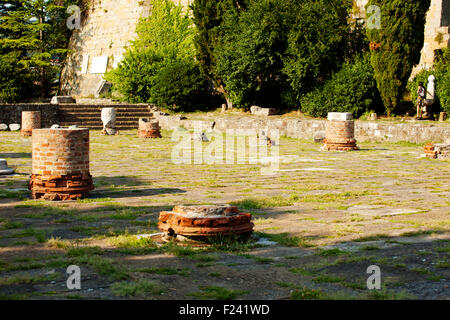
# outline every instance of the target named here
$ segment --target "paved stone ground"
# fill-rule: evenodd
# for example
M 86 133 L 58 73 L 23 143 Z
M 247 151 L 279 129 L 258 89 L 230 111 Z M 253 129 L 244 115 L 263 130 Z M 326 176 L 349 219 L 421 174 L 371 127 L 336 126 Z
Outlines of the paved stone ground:
M 126 131 L 117 136 L 102 136 L 99 131 L 91 131 L 91 170 L 96 188 L 88 199 L 58 203 L 30 200 L 26 186 L 31 170 L 31 139 L 12 132 L 0 132 L 0 158 L 5 158 L 18 174 L 0 177 L 0 298 L 38 299 L 226 299 L 450 299 L 449 264 L 450 162 L 422 158 L 423 146 L 414 144 L 360 143 L 361 151 L 346 153 L 319 151 L 320 143 L 281 138 L 279 150 L 281 163 L 275 175 L 261 175 L 262 160 L 255 164 L 174 164 L 171 159 L 172 150 L 177 143 L 170 140 L 171 132 L 163 132 L 163 139 L 138 139 L 135 131 Z M 159 212 L 179 205 L 236 203 L 242 211 L 253 213 L 256 233 L 248 243 L 240 243 L 232 239 L 219 239 L 210 247 L 183 246 L 156 242 L 135 235 L 157 233 L 156 224 Z M 82 290 L 68 290 L 66 269 L 71 264 L 80 265 L 82 275 Z M 373 291 L 366 288 L 367 268 L 371 265 L 379 265 L 382 275 L 382 289 Z

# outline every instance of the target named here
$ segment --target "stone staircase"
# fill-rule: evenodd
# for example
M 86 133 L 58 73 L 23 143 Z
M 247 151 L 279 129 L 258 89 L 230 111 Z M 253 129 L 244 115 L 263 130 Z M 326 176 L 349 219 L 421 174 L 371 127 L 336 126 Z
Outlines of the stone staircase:
M 139 118 L 148 118 L 153 116 L 153 114 L 150 110 L 150 106 L 145 104 L 135 104 L 131 105 L 127 104 L 107 105 L 94 105 L 72 104 L 60 104 L 59 107 L 58 114 L 59 124 L 62 126 L 67 126 L 76 125 L 80 127 L 98 130 L 102 130 L 103 126 L 101 119 L 101 109 L 104 107 L 116 107 L 116 129 L 123 130 L 137 129 Z

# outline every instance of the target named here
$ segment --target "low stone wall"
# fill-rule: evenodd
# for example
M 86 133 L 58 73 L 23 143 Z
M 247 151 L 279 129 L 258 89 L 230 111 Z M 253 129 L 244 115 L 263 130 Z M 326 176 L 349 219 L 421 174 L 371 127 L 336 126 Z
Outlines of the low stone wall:
M 158 116 L 160 127 L 165 130 L 172 130 L 181 126 L 187 129 L 194 129 L 196 125 L 200 124 L 202 130 L 214 129 L 222 131 L 229 129 L 246 129 L 253 128 L 270 132 L 271 128 L 279 130 L 280 135 L 298 139 L 312 139 L 317 132 L 321 131 L 325 132 L 325 125 L 327 120 L 311 120 L 274 117 L 246 116 L 239 117 L 229 116 L 218 117 L 211 120 L 192 120 L 177 116 Z M 414 143 L 424 143 L 429 142 L 440 143 L 450 139 L 450 122 L 432 124 L 428 123 L 407 121 L 399 123 L 384 121 L 355 121 L 355 137 L 357 141 L 378 141 L 397 142 L 404 141 Z M 0 123 L 21 123 L 21 111 L 41 111 L 42 128 L 49 127 L 53 124 L 63 122 L 62 115 L 59 111 L 59 105 L 47 104 L 0 104 Z M 87 106 L 79 104 L 80 108 Z
M 242 129 L 255 128 L 258 130 L 265 130 L 270 132 L 271 129 L 278 129 L 281 136 L 300 139 L 313 139 L 315 133 L 319 131 L 325 131 L 325 125 L 327 120 L 306 120 L 288 119 L 251 117 L 229 118 L 218 118 L 213 121 L 182 120 L 176 116 L 159 116 L 158 118 L 161 128 L 167 130 L 172 130 L 181 126 L 187 129 L 194 129 L 199 123 L 203 131 L 213 128 L 222 131 L 229 129 Z M 394 123 L 375 121 L 355 121 L 355 137 L 357 141 L 376 141 L 397 142 L 404 141 L 414 143 L 424 143 L 429 141 L 438 142 L 444 142 L 450 138 L 450 123 L 439 123 L 433 124 L 416 122 Z
M 48 104 L 0 104 L 0 123 L 4 123 L 8 125 L 14 123 L 21 124 L 22 111 L 41 111 L 41 127 L 49 127 L 54 124 L 58 122 L 58 105 Z

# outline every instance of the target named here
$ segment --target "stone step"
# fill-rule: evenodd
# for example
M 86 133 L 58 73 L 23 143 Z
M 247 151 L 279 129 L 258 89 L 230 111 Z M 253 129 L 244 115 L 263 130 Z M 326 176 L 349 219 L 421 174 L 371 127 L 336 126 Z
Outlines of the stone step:
M 71 126 L 76 125 L 81 128 L 88 128 L 94 130 L 102 130 L 104 126 L 100 125 L 81 123 L 61 123 L 59 124 L 63 127 L 67 127 Z M 120 125 L 116 125 L 116 129 L 121 130 L 136 130 L 138 129 L 138 125 L 122 124 Z
M 64 121 L 59 123 L 62 124 L 79 124 L 79 123 L 91 125 L 99 125 L 103 126 L 102 122 L 100 121 L 88 120 L 84 120 L 86 121 Z M 116 121 L 116 125 L 127 124 L 138 125 L 138 120 L 124 120 L 120 121 Z
M 60 117 L 62 119 L 70 118 L 91 119 L 97 119 L 101 120 L 101 118 L 100 114 L 91 114 L 79 113 L 81 114 L 73 113 L 70 113 L 66 114 L 61 114 Z M 151 118 L 151 114 L 145 113 L 120 113 L 116 115 L 116 119 L 125 118 L 129 119 L 130 118 L 136 119 L 143 118 Z
M 72 117 L 67 117 L 61 118 L 62 122 L 87 122 L 87 121 L 91 122 L 95 122 L 102 123 L 101 119 L 96 117 L 90 117 L 70 116 Z M 127 116 L 129 117 L 117 117 L 116 119 L 116 123 L 118 122 L 129 121 L 138 122 L 140 118 L 141 117 L 133 117 Z
M 88 108 L 90 109 L 85 108 L 81 109 L 76 109 L 73 108 L 69 109 L 59 109 L 59 113 L 77 113 L 90 112 L 94 112 L 101 113 L 101 109 L 97 108 Z M 122 109 L 116 109 L 116 112 L 151 112 L 146 108 L 124 108 Z
M 95 104 L 61 104 L 57 106 L 60 108 L 87 108 L 91 107 L 102 108 L 106 108 L 110 107 L 121 108 L 131 107 L 142 108 L 147 108 L 150 106 L 147 104 L 113 104 L 109 105 Z
M 145 112 L 119 112 L 121 113 L 116 113 L 116 118 L 121 117 L 133 117 L 137 118 L 142 117 L 151 117 L 152 115 L 151 113 Z M 60 116 L 65 117 L 77 116 L 78 117 L 86 117 L 101 118 L 101 114 L 98 112 L 92 112 L 86 113 L 82 112 L 84 113 L 63 113 L 59 114 Z

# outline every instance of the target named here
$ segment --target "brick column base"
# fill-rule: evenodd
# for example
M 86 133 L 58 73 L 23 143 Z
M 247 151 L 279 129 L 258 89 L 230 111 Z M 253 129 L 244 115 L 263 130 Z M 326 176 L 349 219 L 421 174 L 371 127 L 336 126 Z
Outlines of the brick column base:
M 139 127 L 137 135 L 141 138 L 162 138 L 160 131 L 159 121 L 151 119 L 145 118 L 140 118 L 139 121 Z
M 93 181 L 91 175 L 86 176 L 76 175 L 51 176 L 47 177 L 42 175 L 32 174 L 28 187 L 31 193 L 33 199 L 40 199 L 54 201 L 74 200 L 82 198 L 86 196 L 88 192 L 94 189 Z
M 21 129 L 21 135 L 24 136 L 32 136 L 32 129 L 27 129 L 29 130 L 25 129 Z
M 326 123 L 326 134 L 323 145 L 321 149 L 325 151 L 346 151 L 359 150 L 359 149 L 354 138 L 354 120 L 334 121 L 333 120 Z

